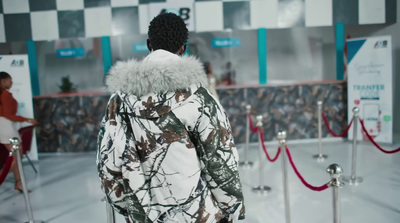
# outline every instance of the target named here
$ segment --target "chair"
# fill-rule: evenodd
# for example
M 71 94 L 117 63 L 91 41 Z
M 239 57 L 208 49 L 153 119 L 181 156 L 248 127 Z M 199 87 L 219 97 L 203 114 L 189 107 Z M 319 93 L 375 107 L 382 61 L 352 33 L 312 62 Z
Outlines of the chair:
M 20 128 L 18 131 L 20 135 L 21 139 L 21 143 L 23 150 L 23 155 L 26 155 L 25 158 L 26 157 L 29 163 L 32 167 L 34 170 L 36 174 L 37 172 L 37 171 L 35 167 L 29 157 L 28 155 L 27 157 L 26 153 L 30 151 L 31 147 L 32 140 L 33 134 L 33 129 L 36 127 L 31 125 L 32 126 L 28 126 Z

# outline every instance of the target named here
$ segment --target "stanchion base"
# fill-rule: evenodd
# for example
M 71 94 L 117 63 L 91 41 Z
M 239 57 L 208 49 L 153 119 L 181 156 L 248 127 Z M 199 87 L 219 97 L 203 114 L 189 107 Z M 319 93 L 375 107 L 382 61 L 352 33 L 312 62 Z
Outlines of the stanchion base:
M 317 160 L 317 162 L 324 162 L 327 158 L 329 156 L 321 154 L 315 154 L 317 155 L 313 155 L 313 158 Z
M 252 191 L 265 196 L 266 195 L 271 191 L 271 188 L 267 186 L 262 186 L 264 187 L 259 186 L 257 187 L 252 188 Z
M 362 177 L 358 177 L 352 178 L 347 176 L 343 176 L 342 179 L 342 181 L 350 185 L 357 185 L 363 182 L 363 178 Z
M 241 167 L 245 168 L 249 168 L 253 166 L 253 162 L 249 161 L 242 161 L 244 162 L 240 162 L 239 165 Z
M 24 223 L 44 223 L 44 221 L 40 220 L 34 220 L 32 221 L 28 221 Z

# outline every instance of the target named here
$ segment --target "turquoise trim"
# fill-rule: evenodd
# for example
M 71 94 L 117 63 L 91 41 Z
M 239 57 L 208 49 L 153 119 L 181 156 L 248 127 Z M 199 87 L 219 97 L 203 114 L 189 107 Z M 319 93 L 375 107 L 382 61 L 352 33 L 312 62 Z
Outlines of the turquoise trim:
M 345 38 L 345 27 L 344 23 L 336 23 L 336 70 L 336 76 L 337 80 L 343 80 L 344 78 L 344 58 Z
M 258 30 L 258 50 L 259 70 L 259 84 L 266 84 L 267 82 L 267 31 L 265 28 L 261 28 L 259 29 Z
M 351 61 L 361 48 L 364 44 L 366 41 L 366 39 L 362 39 L 364 40 L 359 40 L 349 41 L 348 44 L 348 63 L 349 65 Z
M 31 79 L 32 95 L 35 96 L 39 96 L 40 94 L 40 87 L 38 71 L 38 67 L 36 49 L 35 42 L 32 40 L 27 40 L 26 42 L 27 48 L 28 58 L 30 73 Z
M 112 65 L 112 57 L 110 41 L 110 37 L 106 36 L 102 36 L 104 37 L 101 37 L 101 43 L 103 59 L 104 73 L 107 74 L 109 70 Z

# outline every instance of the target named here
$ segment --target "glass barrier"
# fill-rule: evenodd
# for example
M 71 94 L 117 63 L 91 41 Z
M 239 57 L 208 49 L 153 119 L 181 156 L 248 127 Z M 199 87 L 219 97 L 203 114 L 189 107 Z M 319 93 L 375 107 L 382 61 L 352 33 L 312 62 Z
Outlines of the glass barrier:
M 309 81 L 336 80 L 336 64 L 335 27 L 299 27 L 287 29 L 267 29 L 267 83 L 285 83 Z M 63 39 L 52 41 L 43 41 L 35 42 L 36 47 L 41 94 L 52 94 L 66 91 L 62 87 L 66 80 L 70 86 L 70 91 L 99 91 L 104 90 L 104 70 L 100 38 L 80 39 Z M 259 81 L 258 40 L 257 30 L 225 30 L 227 31 L 192 33 L 189 34 L 187 54 L 198 57 L 203 63 L 207 64 L 207 70 L 212 73 L 216 80 L 217 87 L 224 87 L 250 85 L 257 85 Z M 149 54 L 146 43 L 147 35 L 123 35 L 121 36 L 110 37 L 112 63 L 121 60 L 133 59 L 141 60 Z M 27 54 L 26 42 L 0 43 L 0 54 Z
M 120 36 L 110 37 L 110 41 L 112 56 L 112 60 L 113 64 L 118 61 L 121 60 L 125 60 L 133 58 L 137 60 L 141 60 L 149 54 L 149 50 L 147 48 L 146 42 L 147 38 L 147 35 L 126 35 L 124 36 Z
M 88 39 L 63 39 L 52 41 L 43 41 L 35 42 L 37 55 L 38 69 L 41 94 L 47 94 L 88 91 L 100 91 L 104 90 L 103 84 L 104 80 L 104 70 L 100 38 L 92 38 Z
M 215 32 L 191 33 L 189 40 L 189 54 L 199 57 L 201 61 L 210 65 L 210 71 L 216 79 L 217 87 L 240 85 L 258 84 L 259 68 L 258 70 L 257 38 L 257 30 L 250 30 L 244 31 L 234 30 L 236 31 Z
M 267 77 L 268 83 L 293 82 L 309 81 L 332 80 L 336 79 L 336 57 L 335 34 L 335 27 L 306 27 L 301 28 L 281 29 L 267 29 Z

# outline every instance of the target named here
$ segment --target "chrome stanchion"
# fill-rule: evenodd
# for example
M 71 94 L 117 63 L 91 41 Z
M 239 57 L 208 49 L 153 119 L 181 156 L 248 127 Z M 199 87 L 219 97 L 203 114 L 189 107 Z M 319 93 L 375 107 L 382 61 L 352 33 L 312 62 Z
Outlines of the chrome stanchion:
M 272 189 L 269 187 L 264 185 L 264 173 L 263 169 L 265 157 L 264 152 L 262 147 L 262 143 L 265 143 L 261 141 L 261 137 L 259 135 L 259 172 L 260 186 L 256 187 L 252 189 L 254 191 L 263 194 L 261 195 L 265 195 Z M 262 129 L 262 116 L 260 115 L 258 116 L 257 117 L 257 122 L 256 126 L 260 129 Z
M 246 121 L 246 139 L 245 144 L 244 157 L 244 161 L 239 163 L 239 166 L 246 167 L 244 168 L 248 168 L 252 166 L 253 166 L 253 162 L 249 161 L 248 160 L 249 141 L 250 133 L 250 121 L 248 117 L 250 115 L 251 109 L 251 105 L 246 105 L 246 116 L 247 114 Z
M 357 128 L 359 116 L 359 109 L 358 107 L 354 107 L 353 110 L 354 115 L 353 118 L 353 137 L 352 156 L 352 163 L 351 176 L 349 177 L 343 177 L 343 179 L 342 180 L 350 185 L 356 185 L 362 182 L 363 181 L 362 177 L 356 177 L 356 168 L 357 148 Z
M 14 154 L 14 158 L 15 156 L 17 160 L 17 163 L 20 174 L 22 186 L 25 202 L 26 207 L 28 214 L 28 220 L 30 220 L 26 223 L 42 223 L 45 221 L 38 220 L 34 220 L 33 215 L 32 208 L 31 206 L 27 188 L 25 178 L 23 169 L 22 162 L 19 150 L 20 150 L 20 141 L 18 138 L 14 137 L 15 138 L 10 139 L 10 143 L 14 146 L 12 146 L 12 150 Z
M 324 155 L 322 152 L 322 107 L 323 103 L 322 101 L 318 101 L 317 103 L 318 107 L 318 128 L 319 146 L 319 153 L 313 156 L 314 159 L 317 159 L 317 162 L 323 162 L 327 157 L 327 155 Z
M 287 136 L 286 131 L 279 131 L 277 137 L 279 141 L 282 155 L 281 157 L 282 161 L 282 168 L 283 180 L 284 194 L 285 214 L 286 219 L 286 223 L 290 223 L 291 222 L 290 215 L 290 211 L 289 192 L 287 176 L 286 157 L 286 148 L 285 150 L 286 146 L 287 148 L 286 141 Z
M 339 189 L 345 184 L 340 181 L 341 174 L 343 173 L 342 169 L 339 165 L 335 164 L 330 164 L 332 165 L 328 166 L 327 171 L 330 175 L 331 176 L 331 180 L 328 184 L 329 187 L 333 187 L 333 212 L 334 214 L 333 219 L 334 219 L 333 223 L 340 223 L 341 221 L 341 213 L 340 196 Z
M 104 199 L 106 200 L 106 205 L 107 219 L 107 223 L 115 223 L 115 213 L 113 208 L 109 203 L 107 200 L 108 199 Z

